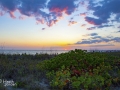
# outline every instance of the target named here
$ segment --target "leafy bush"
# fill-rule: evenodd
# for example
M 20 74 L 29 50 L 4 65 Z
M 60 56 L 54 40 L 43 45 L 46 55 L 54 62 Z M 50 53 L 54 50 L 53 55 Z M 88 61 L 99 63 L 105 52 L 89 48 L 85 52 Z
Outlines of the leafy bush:
M 115 81 L 111 75 L 110 74 L 110 70 L 111 72 L 114 67 L 115 69 L 115 62 L 120 60 L 120 58 L 115 56 L 111 56 L 111 59 L 108 53 L 94 52 L 88 52 L 84 50 L 77 50 L 77 48 L 74 52 L 73 50 L 67 53 L 62 54 L 64 53 L 58 55 L 58 56 L 53 58 L 49 60 L 47 60 L 40 62 L 37 66 L 41 69 L 47 72 L 47 76 L 50 81 L 50 84 L 52 87 L 61 89 L 66 88 L 69 90 L 70 89 L 77 89 L 75 90 L 84 89 L 101 89 L 103 88 L 108 89 L 112 83 L 112 81 Z M 120 78 L 118 78 L 119 79 L 120 81 Z

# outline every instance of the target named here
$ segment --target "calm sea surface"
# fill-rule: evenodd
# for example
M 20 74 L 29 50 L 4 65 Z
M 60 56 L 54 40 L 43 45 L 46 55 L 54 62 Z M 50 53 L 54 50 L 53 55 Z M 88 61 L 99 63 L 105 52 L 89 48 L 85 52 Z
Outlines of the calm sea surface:
M 23 53 L 29 54 L 33 54 L 33 55 L 37 53 L 40 54 L 45 54 L 43 53 L 52 54 L 58 54 L 68 52 L 68 50 L 0 50 L 0 54 L 4 53 L 5 54 L 25 54 Z
M 4 53 L 5 54 L 22 54 L 26 53 L 27 54 L 31 54 L 35 55 L 36 53 L 41 54 L 46 54 L 44 53 L 51 54 L 58 54 L 68 52 L 71 50 L 0 50 L 0 54 Z M 103 52 L 120 52 L 120 50 L 95 50 L 97 53 L 97 51 L 100 52 L 98 51 Z M 93 50 L 88 50 L 88 52 L 90 52 L 95 51 Z

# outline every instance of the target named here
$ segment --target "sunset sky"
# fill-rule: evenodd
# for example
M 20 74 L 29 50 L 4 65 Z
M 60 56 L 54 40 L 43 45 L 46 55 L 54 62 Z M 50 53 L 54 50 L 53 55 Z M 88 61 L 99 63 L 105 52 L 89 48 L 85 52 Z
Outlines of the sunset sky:
M 7 49 L 57 49 L 68 50 L 77 48 L 80 49 L 86 49 L 88 50 L 95 49 L 99 50 L 104 49 L 113 49 L 120 50 L 120 0 L 0 0 L 0 44 L 1 48 L 3 46 Z

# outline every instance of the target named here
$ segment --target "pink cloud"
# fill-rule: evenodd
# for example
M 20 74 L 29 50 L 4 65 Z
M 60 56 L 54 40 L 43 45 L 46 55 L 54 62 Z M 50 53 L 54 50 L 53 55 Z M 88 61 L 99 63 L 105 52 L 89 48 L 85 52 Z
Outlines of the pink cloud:
M 11 18 L 15 19 L 17 17 L 14 16 L 14 12 L 10 11 L 9 13 Z
M 56 7 L 49 10 L 52 12 L 59 13 L 65 12 L 63 13 L 66 13 L 67 9 L 67 7 L 62 9 Z
M 75 21 L 69 21 L 69 26 L 71 26 L 73 24 L 77 24 L 77 22 Z
M 52 21 L 47 22 L 47 25 L 50 27 L 54 25 L 54 23 L 55 25 L 54 20 L 50 20 Z
M 63 9 L 55 7 L 51 9 L 50 8 L 50 12 L 55 12 L 57 17 L 62 16 L 64 15 L 62 14 L 69 15 L 68 11 L 68 7 L 63 8 Z M 61 15 L 60 16 L 60 14 L 61 14 Z
M 90 24 L 94 25 L 98 25 L 92 20 L 90 20 L 85 18 L 85 22 L 86 21 Z
M 45 22 L 44 18 L 38 19 L 40 18 L 36 18 L 38 24 L 39 23 L 44 24 Z
M 0 16 L 3 16 L 4 15 L 2 11 L 0 12 Z
M 85 27 L 86 25 L 87 24 L 82 24 L 81 27 Z

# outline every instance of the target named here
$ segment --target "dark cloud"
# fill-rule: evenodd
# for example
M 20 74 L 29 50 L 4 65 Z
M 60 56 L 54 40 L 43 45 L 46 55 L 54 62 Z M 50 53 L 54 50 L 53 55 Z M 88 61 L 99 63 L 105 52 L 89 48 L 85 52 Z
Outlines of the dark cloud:
M 120 29 L 119 31 L 116 31 L 120 33 Z
M 107 27 L 113 27 L 115 25 L 99 25 L 92 27 L 86 29 L 88 30 L 93 30 L 99 28 L 97 29 Z
M 88 12 L 78 13 L 80 17 L 81 16 L 84 16 L 86 22 L 88 22 L 90 24 L 94 25 L 94 27 L 90 27 L 86 29 L 88 30 L 92 30 L 96 28 L 112 27 L 111 26 L 113 25 L 108 25 L 109 22 L 120 22 L 120 5 L 120 0 L 98 0 L 100 1 L 96 0 L 0 0 L 0 16 L 4 15 L 4 11 L 5 12 L 9 13 L 10 16 L 15 19 L 17 17 L 14 14 L 15 11 L 17 10 L 23 15 L 30 17 L 35 17 L 37 24 L 45 24 L 49 26 L 49 27 L 54 25 L 55 24 L 62 18 L 63 18 L 64 14 L 70 15 L 74 12 L 76 11 L 76 12 L 80 11 L 78 9 L 79 5 L 81 6 L 86 5 L 84 6 L 88 5 L 84 3 L 89 2 L 88 7 Z M 107 20 L 110 19 L 111 15 L 115 15 L 115 18 L 111 20 Z M 73 24 L 75 23 L 73 19 L 74 18 L 72 18 L 69 23 Z M 91 17 L 89 11 L 93 10 L 93 14 Z M 22 17 L 19 18 L 22 19 Z M 82 25 L 85 26 L 85 24 Z M 105 24 L 107 25 L 104 25 Z
M 4 15 L 2 11 L 8 12 L 11 18 L 15 19 L 17 17 L 15 17 L 13 12 L 16 10 L 16 0 L 0 0 L 0 9 L 2 9 L 1 14 L 2 15 Z
M 95 33 L 91 33 L 91 34 L 82 35 L 85 36 L 97 36 L 99 34 Z
M 19 2 L 18 6 L 19 4 L 18 8 L 22 14 L 29 16 L 35 15 L 33 16 L 38 15 L 42 14 L 40 10 L 40 9 L 45 8 L 45 4 L 47 0 L 19 0 L 18 4 Z M 20 5 L 21 5 L 21 6 L 20 7 Z
M 112 40 L 115 42 L 120 42 L 120 37 L 116 37 L 111 39 Z
M 41 9 L 45 8 L 45 4 L 47 0 L 0 0 L 0 5 L 2 10 L 8 12 L 12 18 L 15 18 L 14 14 L 15 10 L 19 10 L 19 12 L 23 15 L 36 17 L 39 16 L 43 16 L 48 15 L 40 10 Z
M 120 26 L 117 27 L 120 28 Z
M 120 33 L 120 30 L 116 31 L 112 33 Z
M 105 47 L 108 46 L 106 47 L 111 46 L 116 46 L 113 44 L 101 44 L 103 45 L 99 44 L 101 45 L 90 45 L 90 47 Z
M 99 36 L 93 36 L 95 37 L 91 37 L 91 39 L 101 39 L 103 37 Z
M 49 4 L 48 2 L 48 7 L 51 12 L 60 13 L 64 12 L 63 11 L 67 14 L 70 14 L 75 11 L 76 7 L 77 7 L 74 2 L 77 0 L 63 0 L 65 1 L 61 0 L 50 0 Z
M 106 23 L 108 21 L 101 19 L 97 19 L 90 17 L 85 17 L 85 21 L 86 21 L 90 24 L 97 25 L 101 25 L 102 23 Z
M 77 43 L 74 44 L 88 44 L 99 43 L 103 41 L 101 40 L 86 40 L 82 41 L 78 41 Z
M 54 25 L 52 24 L 56 24 L 54 23 L 51 24 L 51 22 L 55 22 L 53 20 L 57 20 L 55 19 L 59 20 L 56 18 L 62 18 L 63 16 L 63 14 L 71 15 L 75 10 L 78 6 L 73 2 L 77 1 L 78 0 L 50 0 L 50 2 L 49 2 L 47 7 L 49 10 L 52 16 L 53 17 L 55 18 L 49 22 L 50 24 L 49 26 Z M 77 23 L 74 21 L 69 21 L 69 25 Z
M 110 27 L 114 26 L 115 25 L 102 25 L 98 26 L 95 27 L 99 28 Z
M 45 28 L 42 28 L 42 30 L 45 30 Z
M 96 36 L 94 37 L 92 37 L 88 39 L 82 39 L 82 41 L 78 41 L 78 42 L 74 44 L 92 44 L 104 42 L 108 43 L 109 42 L 113 41 L 114 42 L 118 42 L 119 44 L 120 40 L 120 37 L 108 37 L 110 36 L 106 37 Z
M 0 0 L 0 4 L 2 7 L 2 9 L 6 10 L 7 9 L 11 11 L 14 11 L 16 8 L 16 0 Z
M 120 0 L 104 0 L 96 2 L 95 1 L 97 0 L 90 0 L 89 3 L 88 10 L 92 10 L 93 12 L 93 14 L 96 18 L 97 16 L 97 19 L 95 18 L 90 17 L 86 16 L 85 19 L 88 23 L 95 25 L 101 25 L 105 23 L 108 24 L 110 21 L 107 19 L 110 19 L 111 15 L 113 15 L 113 14 L 117 16 L 111 21 L 114 21 L 120 22 L 120 8 L 119 10 L 120 6 Z M 110 27 L 106 25 L 107 26 L 100 27 L 102 26 L 98 27 L 99 28 Z
M 96 33 L 92 33 L 89 35 L 94 36 L 99 35 Z
M 48 2 L 48 0 L 0 0 L 0 8 L 1 10 L 9 13 L 9 15 L 13 18 L 17 18 L 14 16 L 14 12 L 17 10 L 23 15 L 30 17 L 31 15 L 31 17 L 35 17 L 35 18 L 38 24 L 39 23 L 46 24 L 46 25 L 51 26 L 57 23 L 58 20 L 63 17 L 63 14 L 71 15 L 75 10 L 78 6 L 79 5 L 75 4 L 76 3 L 74 2 L 78 0 L 51 0 Z M 0 12 L 1 17 L 3 14 L 3 12 Z M 44 10 L 46 9 L 49 11 Z M 22 19 L 21 17 L 20 19 Z
M 91 28 L 87 28 L 87 30 L 93 30 L 97 28 L 95 27 L 89 27 Z

